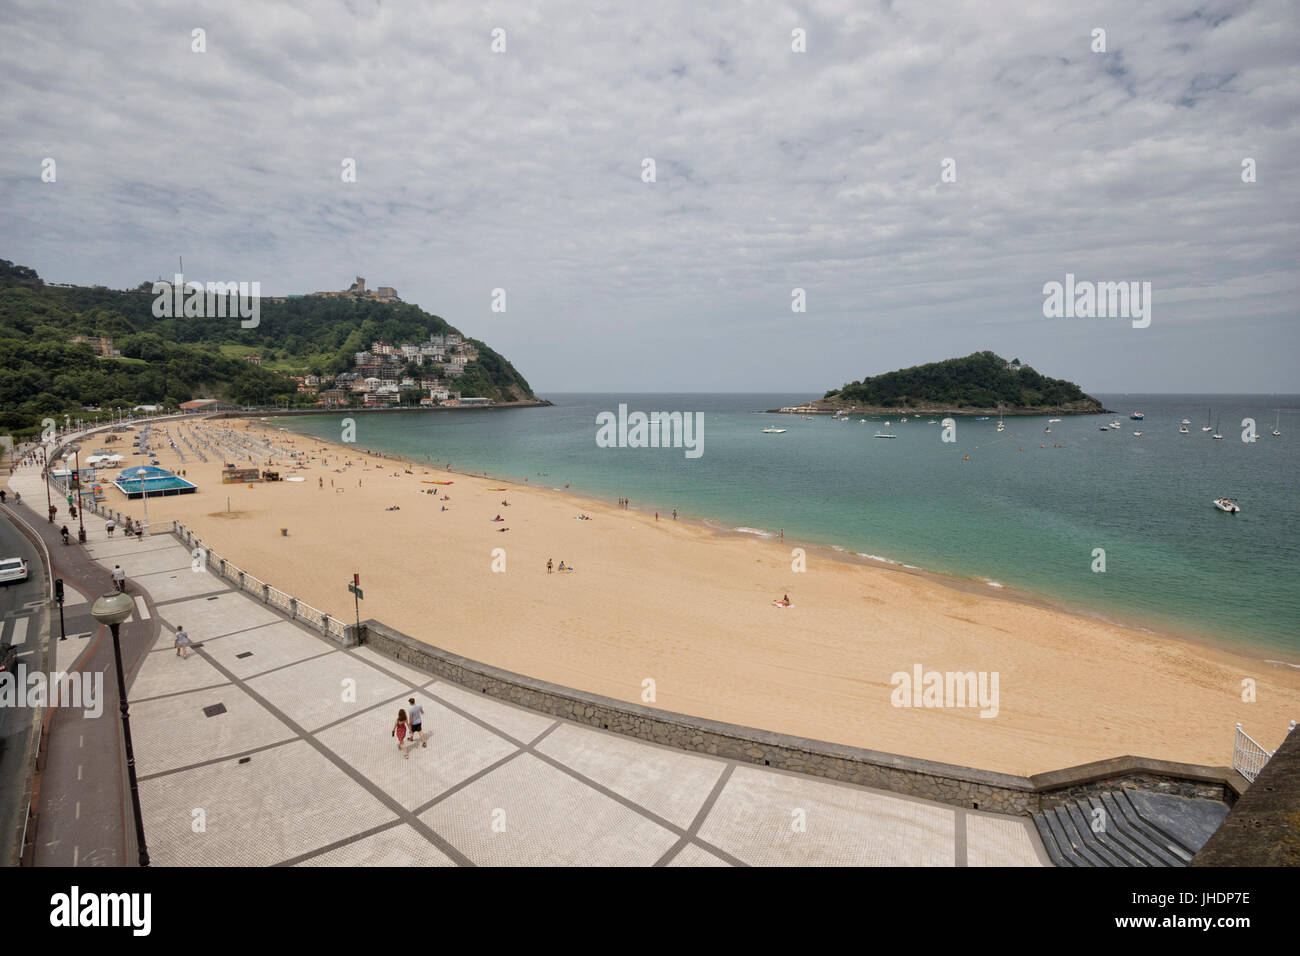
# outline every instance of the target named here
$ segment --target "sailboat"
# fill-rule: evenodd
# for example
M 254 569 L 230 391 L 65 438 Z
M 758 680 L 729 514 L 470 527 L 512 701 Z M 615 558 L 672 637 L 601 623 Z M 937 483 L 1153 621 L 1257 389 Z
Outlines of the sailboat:
M 1281 433 L 1279 429 L 1280 419 L 1280 409 L 1275 411 L 1275 425 L 1272 434 L 1275 437 L 1281 437 Z
M 1004 431 L 1004 426 L 1002 414 L 1002 409 L 999 405 L 999 420 L 997 428 L 998 433 Z
M 1211 427 L 1208 423 L 1208 419 L 1210 416 L 1210 411 L 1211 410 L 1207 409 L 1207 424 L 1201 428 L 1203 432 L 1211 431 Z
M 1219 422 L 1216 418 L 1216 424 L 1212 435 L 1212 439 L 1217 440 L 1222 440 L 1223 436 L 1219 431 Z

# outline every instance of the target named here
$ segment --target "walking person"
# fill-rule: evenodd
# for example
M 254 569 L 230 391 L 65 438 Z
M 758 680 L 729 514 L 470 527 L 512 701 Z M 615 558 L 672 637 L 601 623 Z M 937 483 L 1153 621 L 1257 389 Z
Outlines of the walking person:
M 552 559 L 548 558 L 547 565 L 547 573 L 553 573 L 553 563 Z
M 408 723 L 407 714 L 405 709 L 399 709 L 397 719 L 389 736 L 395 736 L 397 739 L 397 745 L 399 750 L 405 758 L 409 759 L 409 755 L 406 751 L 405 742 L 405 738 L 407 733 Z
M 422 730 L 422 720 L 423 710 L 422 706 L 417 704 L 414 698 L 409 698 L 408 701 L 410 708 L 408 714 L 410 725 L 412 743 L 414 743 L 416 733 L 420 735 L 422 747 L 427 747 L 427 739 Z
M 112 538 L 116 525 L 114 519 L 110 518 L 106 521 L 105 527 L 108 537 Z
M 69 541 L 69 530 L 66 524 L 62 526 L 60 533 L 64 544 L 64 546 L 68 545 Z
M 116 565 L 112 573 L 112 577 L 116 591 L 122 593 L 125 591 L 125 571 L 118 565 Z
M 184 660 L 188 655 L 188 649 L 191 645 L 191 640 L 188 634 L 183 627 L 178 625 L 174 635 L 174 645 L 177 651 L 177 656 L 182 657 Z

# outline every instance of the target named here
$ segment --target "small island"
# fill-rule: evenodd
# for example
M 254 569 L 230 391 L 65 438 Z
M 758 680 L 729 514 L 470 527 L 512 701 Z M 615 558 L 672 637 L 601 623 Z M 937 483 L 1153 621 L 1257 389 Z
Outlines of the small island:
M 1046 414 L 1067 415 L 1102 414 L 1111 412 L 1072 382 L 1046 377 L 1016 359 L 1008 361 L 988 350 L 959 358 L 902 369 L 848 383 L 838 390 L 828 391 L 824 397 L 802 405 L 768 410 L 775 413 L 798 414 L 822 414 L 849 413 L 890 414 L 901 412 L 935 415 L 1039 415 Z

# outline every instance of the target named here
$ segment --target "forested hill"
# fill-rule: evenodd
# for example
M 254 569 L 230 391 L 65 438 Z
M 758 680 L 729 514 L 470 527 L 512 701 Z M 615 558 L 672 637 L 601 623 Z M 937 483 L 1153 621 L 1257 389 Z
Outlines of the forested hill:
M 927 412 L 971 413 L 995 411 L 1000 407 L 1008 414 L 1039 413 L 1085 414 L 1105 412 L 1103 405 L 1071 382 L 1046 377 L 1015 359 L 1009 362 L 989 350 L 963 357 L 921 365 L 866 378 L 827 392 L 817 405 L 829 409 L 852 406 L 868 409 L 914 409 Z
M 395 344 L 423 342 L 431 336 L 459 332 L 443 319 L 408 303 L 310 296 L 279 301 L 262 298 L 257 328 L 242 328 L 239 318 L 154 317 L 152 281 L 128 292 L 100 287 L 46 285 L 34 270 L 0 259 L 0 433 L 28 434 L 44 415 L 81 412 L 83 406 L 175 405 L 197 397 L 221 398 L 240 405 L 312 405 L 317 397 L 301 394 L 292 375 L 330 378 L 352 366 L 354 353 L 367 350 L 375 339 Z M 534 399 L 528 383 L 507 360 L 481 341 L 467 338 L 479 354 L 449 386 L 466 397 L 487 397 L 499 402 Z M 109 337 L 121 357 L 100 357 L 92 344 L 70 342 L 76 336 Z M 260 366 L 244 361 L 245 356 L 257 356 Z

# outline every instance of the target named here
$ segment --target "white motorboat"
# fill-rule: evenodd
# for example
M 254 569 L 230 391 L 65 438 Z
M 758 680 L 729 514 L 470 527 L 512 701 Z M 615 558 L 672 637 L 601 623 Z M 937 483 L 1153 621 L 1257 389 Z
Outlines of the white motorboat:
M 1099 430 L 1103 431 L 1107 431 L 1109 430 L 1108 426 L 1104 425 L 1100 426 L 1099 425 Z
M 785 433 L 787 429 L 773 427 L 769 427 L 762 430 L 763 434 L 778 434 Z
M 894 439 L 898 437 L 892 434 L 884 433 L 878 431 L 874 436 L 876 438 Z
M 1179 426 L 1179 434 L 1186 435 L 1190 433 L 1185 423 Z
M 1116 420 L 1109 423 L 1109 427 L 1113 430 L 1117 430 L 1121 429 L 1122 425 L 1118 420 Z
M 1271 434 L 1275 437 L 1281 437 L 1281 433 L 1279 429 L 1280 419 L 1280 410 L 1275 410 L 1275 424 Z
M 1181 420 L 1181 424 L 1185 426 L 1191 424 L 1190 420 L 1185 418 Z
M 997 432 L 1002 432 L 1005 426 L 1004 426 L 1001 406 L 999 406 L 999 419 L 997 427 Z
M 1050 418 L 1048 421 L 1049 424 L 1062 422 L 1062 420 L 1058 418 Z
M 1236 503 L 1226 497 L 1219 497 L 1214 500 L 1214 506 L 1225 513 L 1234 514 L 1239 513 L 1241 509 Z

